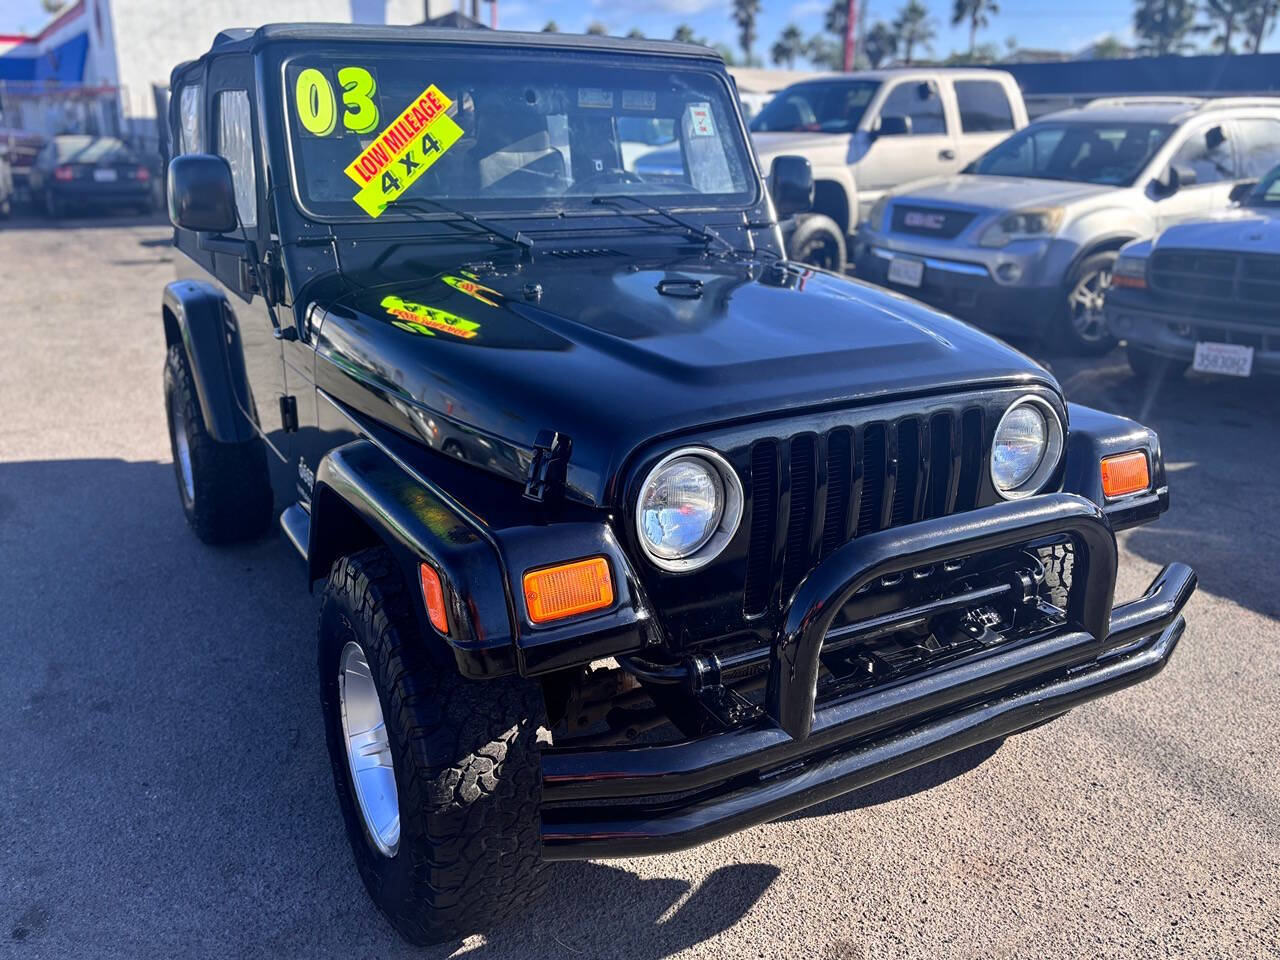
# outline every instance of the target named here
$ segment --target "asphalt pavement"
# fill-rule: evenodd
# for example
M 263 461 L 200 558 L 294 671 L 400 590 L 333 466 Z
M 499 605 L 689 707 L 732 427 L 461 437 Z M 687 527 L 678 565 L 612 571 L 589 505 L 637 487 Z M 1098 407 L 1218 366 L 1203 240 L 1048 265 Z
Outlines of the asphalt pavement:
M 1049 725 L 686 853 L 636 860 L 552 865 L 550 896 L 521 920 L 447 947 L 417 950 L 402 943 L 367 900 L 351 860 L 332 790 L 316 693 L 314 638 L 316 607 L 293 549 L 278 537 L 236 548 L 206 548 L 188 532 L 178 503 L 163 415 L 160 293 L 173 271 L 168 228 L 153 221 L 103 217 L 54 223 L 36 219 L 0 223 L 0 943 L 0 958 L 274 957 L 662 958 L 1133 957 L 1280 957 L 1280 602 L 1277 598 L 1280 447 L 1276 384 L 1189 377 L 1150 392 L 1130 376 L 1120 353 L 1092 362 L 1046 357 L 1072 399 L 1143 418 L 1163 435 L 1174 506 L 1157 525 L 1123 535 L 1118 599 L 1136 596 L 1165 561 L 1188 560 L 1201 574 L 1185 637 L 1168 669 L 1152 681 L 1082 708 Z

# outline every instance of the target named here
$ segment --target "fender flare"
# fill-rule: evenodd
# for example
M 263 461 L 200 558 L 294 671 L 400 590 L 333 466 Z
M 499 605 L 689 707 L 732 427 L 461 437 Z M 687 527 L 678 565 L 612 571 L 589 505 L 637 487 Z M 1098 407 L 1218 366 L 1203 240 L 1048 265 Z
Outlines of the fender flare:
M 1130 419 L 1074 403 L 1067 403 L 1069 428 L 1062 490 L 1085 497 L 1099 506 L 1116 531 L 1149 522 L 1168 509 L 1169 497 L 1164 459 L 1159 438 L 1155 431 Z M 1151 483 L 1148 491 L 1108 501 L 1102 489 L 1100 462 L 1103 457 L 1142 449 L 1147 455 Z
M 214 286 L 196 281 L 182 280 L 169 283 L 163 290 L 162 308 L 167 346 L 182 344 L 192 376 L 205 425 L 215 440 L 221 443 L 244 443 L 258 436 L 256 428 L 244 411 L 248 406 L 248 389 L 240 351 L 228 351 L 225 297 Z M 236 344 L 239 336 L 232 331 Z

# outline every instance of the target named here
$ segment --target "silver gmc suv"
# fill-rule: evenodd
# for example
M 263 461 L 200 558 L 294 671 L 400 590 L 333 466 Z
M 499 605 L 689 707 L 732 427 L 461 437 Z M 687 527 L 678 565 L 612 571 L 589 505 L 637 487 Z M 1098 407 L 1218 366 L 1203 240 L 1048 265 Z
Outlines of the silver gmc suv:
M 957 176 L 923 181 L 892 192 L 878 201 L 859 234 L 858 276 L 894 288 L 997 332 L 1057 340 L 1062 347 L 1099 354 L 1114 345 L 1102 308 L 1117 252 L 1127 242 L 1152 235 L 1176 222 L 1205 216 L 1226 207 L 1236 184 L 1257 179 L 1280 160 L 1280 98 L 1205 99 L 1154 97 L 1097 100 L 1084 107 L 1045 116 L 986 153 Z

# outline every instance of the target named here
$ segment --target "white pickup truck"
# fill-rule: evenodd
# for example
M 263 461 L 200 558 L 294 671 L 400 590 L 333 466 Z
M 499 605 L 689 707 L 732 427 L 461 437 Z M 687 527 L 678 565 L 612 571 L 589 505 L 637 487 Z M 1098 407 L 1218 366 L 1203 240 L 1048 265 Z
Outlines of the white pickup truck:
M 880 70 L 820 75 L 794 84 L 782 90 L 749 124 L 762 169 L 768 171 L 777 155 L 798 155 L 809 159 L 816 180 L 813 213 L 798 219 L 788 247 L 793 258 L 831 269 L 844 269 L 847 239 L 884 191 L 911 181 L 955 173 L 1029 121 L 1019 88 L 1011 74 L 998 70 L 929 68 Z

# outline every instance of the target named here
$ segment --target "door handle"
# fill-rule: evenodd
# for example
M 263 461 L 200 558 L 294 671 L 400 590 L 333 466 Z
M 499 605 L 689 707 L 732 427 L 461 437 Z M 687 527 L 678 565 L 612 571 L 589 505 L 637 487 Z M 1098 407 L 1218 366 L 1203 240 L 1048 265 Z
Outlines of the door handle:
M 938 154 L 938 159 L 941 161 L 951 161 L 956 158 L 956 154 L 954 150 L 949 148 L 940 150 Z

